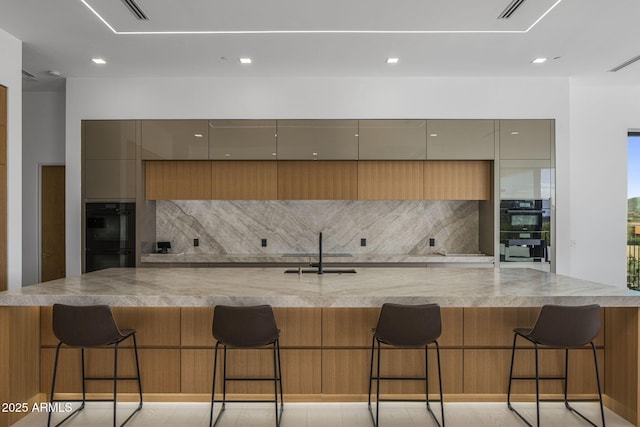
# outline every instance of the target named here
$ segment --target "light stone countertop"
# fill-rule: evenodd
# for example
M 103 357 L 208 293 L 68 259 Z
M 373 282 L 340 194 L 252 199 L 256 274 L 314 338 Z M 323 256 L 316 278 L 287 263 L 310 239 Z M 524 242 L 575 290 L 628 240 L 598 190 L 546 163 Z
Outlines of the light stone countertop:
M 640 307 L 640 293 L 621 288 L 530 269 L 448 268 L 357 268 L 357 274 L 285 274 L 283 268 L 144 268 L 108 269 L 0 293 L 0 306 L 47 306 L 55 303 L 78 304 L 107 304 L 113 306 L 165 307 L 197 307 L 221 304 L 240 305 L 269 304 L 276 307 L 377 307 L 386 302 L 418 304 L 423 303 L 437 303 L 444 307 L 536 307 L 545 304 L 577 305 L 594 303 L 614 307 Z
M 229 254 L 191 253 L 178 253 L 156 254 L 142 254 L 141 263 L 224 263 L 228 264 L 235 263 L 267 263 L 290 264 L 306 264 L 317 261 L 317 255 L 309 254 Z M 355 264 L 372 263 L 408 263 L 412 264 L 459 263 L 472 263 L 493 264 L 494 260 L 493 256 L 481 254 L 449 254 L 445 255 L 439 254 L 424 255 L 384 254 L 323 254 L 323 263 Z

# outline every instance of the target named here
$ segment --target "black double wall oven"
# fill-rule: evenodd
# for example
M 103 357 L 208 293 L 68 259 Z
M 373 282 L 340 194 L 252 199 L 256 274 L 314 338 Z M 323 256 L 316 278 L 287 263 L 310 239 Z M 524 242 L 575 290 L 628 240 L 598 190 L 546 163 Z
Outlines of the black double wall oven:
M 135 203 L 86 203 L 85 255 L 85 271 L 89 272 L 114 267 L 135 267 Z
M 500 229 L 501 261 L 512 262 L 549 262 L 550 230 L 550 217 L 551 213 L 550 199 L 533 199 L 531 200 L 501 200 L 500 207 Z

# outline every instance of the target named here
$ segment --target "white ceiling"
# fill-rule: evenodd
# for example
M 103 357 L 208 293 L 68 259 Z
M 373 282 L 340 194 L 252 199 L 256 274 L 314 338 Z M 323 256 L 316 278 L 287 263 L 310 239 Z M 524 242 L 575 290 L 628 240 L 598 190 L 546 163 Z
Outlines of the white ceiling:
M 49 69 L 59 71 L 63 77 L 216 77 L 393 77 L 522 76 L 595 77 L 640 82 L 640 60 L 615 74 L 607 71 L 640 54 L 640 2 L 636 0 L 526 0 L 509 20 L 496 19 L 511 0 L 179 0 L 135 0 L 151 20 L 137 21 L 121 0 L 0 0 L 0 28 L 23 41 L 23 68 L 37 77 L 36 82 L 25 81 L 25 90 L 38 90 L 54 87 L 57 79 L 46 74 Z M 251 56 L 253 64 L 244 66 L 237 61 L 240 56 Z M 103 57 L 108 63 L 102 66 L 93 64 L 90 58 Z M 398 65 L 384 64 L 388 56 L 400 57 Z M 535 57 L 550 58 L 544 65 L 530 64 Z

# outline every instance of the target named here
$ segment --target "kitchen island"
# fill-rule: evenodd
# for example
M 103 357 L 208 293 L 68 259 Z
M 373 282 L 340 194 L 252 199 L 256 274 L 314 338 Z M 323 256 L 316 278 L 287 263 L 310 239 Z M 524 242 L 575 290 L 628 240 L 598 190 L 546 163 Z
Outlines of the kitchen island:
M 47 398 L 56 341 L 51 332 L 51 304 L 110 304 L 121 328 L 137 328 L 145 399 L 171 401 L 208 400 L 214 341 L 211 336 L 212 306 L 219 304 L 245 305 L 272 304 L 281 333 L 284 390 L 288 401 L 364 401 L 368 384 L 370 329 L 375 326 L 380 306 L 386 302 L 417 304 L 434 302 L 442 305 L 443 331 L 440 341 L 443 358 L 443 389 L 447 401 L 505 401 L 513 327 L 532 325 L 541 304 L 601 304 L 603 329 L 596 341 L 607 406 L 638 426 L 638 313 L 640 294 L 632 291 L 530 269 L 416 268 L 358 268 L 356 274 L 284 274 L 283 268 L 144 268 L 140 269 L 110 269 L 0 293 L 1 361 L 2 378 L 11 378 L 1 387 L 1 401 L 39 401 Z M 572 351 L 569 393 L 578 397 L 592 397 L 595 392 L 595 381 L 589 348 Z M 420 349 L 386 349 L 387 373 L 395 375 L 419 375 L 424 371 Z M 249 370 L 255 374 L 269 367 L 269 357 L 263 357 L 265 350 L 235 350 L 237 364 L 229 366 L 231 376 Z M 59 390 L 72 394 L 79 390 L 79 369 L 72 364 L 74 349 L 68 349 Z M 562 352 L 546 348 L 541 355 L 542 374 L 559 374 L 564 369 Z M 382 393 L 409 396 L 420 392 L 421 384 L 388 384 Z M 229 392 L 239 394 L 269 394 L 268 384 L 236 384 Z M 88 358 L 99 361 L 91 374 L 108 375 L 107 351 L 95 349 Z M 515 389 L 518 399 L 531 400 L 534 384 L 518 383 Z M 557 397 L 562 389 L 560 382 L 542 384 L 542 394 Z M 522 365 L 516 365 L 517 375 L 532 367 L 533 352 L 523 352 Z M 0 427 L 15 421 L 19 414 L 1 414 Z M 122 351 L 123 373 L 132 368 L 132 360 Z M 88 392 L 108 392 L 108 385 L 100 384 Z

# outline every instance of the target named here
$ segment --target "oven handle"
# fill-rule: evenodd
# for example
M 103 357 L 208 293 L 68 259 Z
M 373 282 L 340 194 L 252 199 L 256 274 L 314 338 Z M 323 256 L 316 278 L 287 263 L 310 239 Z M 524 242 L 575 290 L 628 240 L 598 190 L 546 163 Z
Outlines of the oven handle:
M 510 213 L 515 213 L 524 214 L 529 213 L 533 214 L 538 213 L 543 213 L 543 210 L 508 210 L 505 212 Z
M 99 249 L 85 248 L 86 253 L 87 252 L 95 253 L 112 254 L 125 254 L 127 255 L 133 253 L 133 249 Z

